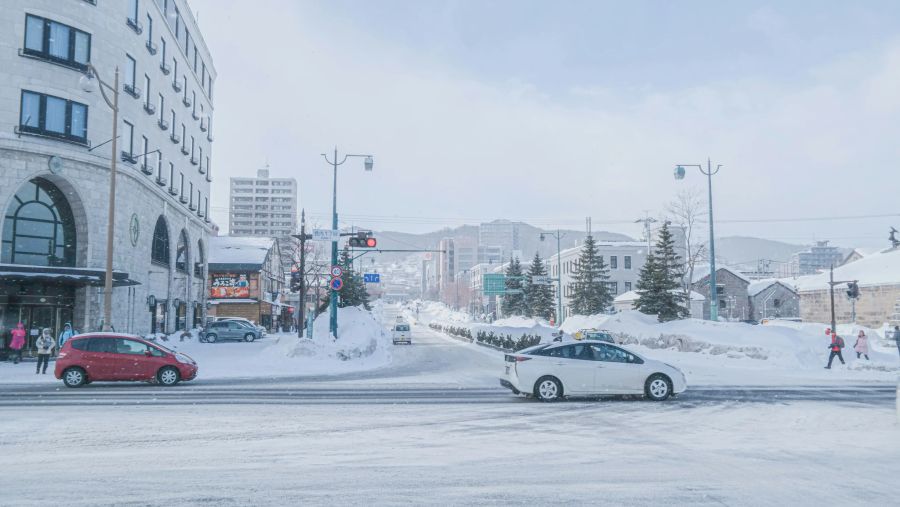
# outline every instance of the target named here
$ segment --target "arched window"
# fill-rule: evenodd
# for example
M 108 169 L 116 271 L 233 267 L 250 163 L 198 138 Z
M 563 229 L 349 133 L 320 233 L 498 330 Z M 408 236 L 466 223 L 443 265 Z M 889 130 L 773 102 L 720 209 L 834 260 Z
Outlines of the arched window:
M 152 262 L 168 267 L 170 260 L 169 234 L 167 225 L 164 218 L 160 216 L 156 223 L 153 236 L 151 252 L 151 258 Z
M 194 264 L 194 273 L 195 277 L 201 278 L 203 275 L 203 268 L 205 261 L 205 253 L 202 240 L 198 240 L 197 249 L 197 258 Z
M 188 271 L 189 253 L 188 240 L 186 231 L 182 230 L 178 240 L 176 252 L 176 269 L 183 272 L 187 273 Z
M 41 178 L 36 178 L 23 185 L 15 195 L 6 212 L 3 225 L 1 262 L 15 264 L 75 267 L 76 234 L 74 220 L 71 208 L 65 196 L 55 185 Z

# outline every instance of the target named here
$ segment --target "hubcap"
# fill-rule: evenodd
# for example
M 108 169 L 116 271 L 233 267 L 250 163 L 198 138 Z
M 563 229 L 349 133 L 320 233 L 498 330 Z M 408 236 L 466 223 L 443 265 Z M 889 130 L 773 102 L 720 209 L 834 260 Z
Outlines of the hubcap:
M 540 384 L 539 388 L 539 392 L 542 397 L 548 399 L 552 399 L 558 396 L 558 391 L 556 383 L 550 380 L 546 380 Z
M 171 370 L 165 370 L 161 375 L 161 381 L 165 384 L 171 384 L 175 382 L 177 378 L 177 376 L 175 372 Z
M 73 370 L 66 373 L 66 380 L 71 384 L 79 384 L 82 380 L 82 375 L 78 370 Z
M 668 391 L 668 384 L 664 380 L 660 379 L 656 379 L 651 382 L 650 389 L 651 394 L 655 397 L 661 397 L 666 395 Z

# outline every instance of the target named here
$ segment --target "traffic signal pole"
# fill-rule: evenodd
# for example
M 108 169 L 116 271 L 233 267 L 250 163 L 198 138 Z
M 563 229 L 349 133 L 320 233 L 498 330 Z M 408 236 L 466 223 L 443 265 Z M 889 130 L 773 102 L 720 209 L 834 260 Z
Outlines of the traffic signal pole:
M 855 323 L 855 301 L 858 296 L 858 280 L 834 281 L 834 267 L 832 263 L 830 270 L 829 283 L 831 318 L 831 325 L 832 333 L 837 334 L 835 307 L 835 301 L 834 288 L 836 285 L 847 284 L 851 291 L 855 291 L 857 297 L 851 297 L 851 300 L 854 306 L 852 312 L 852 319 Z M 848 290 L 848 296 L 850 295 Z
M 305 263 L 306 249 L 305 214 L 305 208 L 301 213 L 300 246 L 300 263 L 299 270 L 300 274 L 299 287 L 300 296 L 299 301 L 298 321 L 297 326 L 298 334 L 298 338 L 303 338 L 304 327 L 306 322 L 305 317 L 306 295 L 306 280 Z

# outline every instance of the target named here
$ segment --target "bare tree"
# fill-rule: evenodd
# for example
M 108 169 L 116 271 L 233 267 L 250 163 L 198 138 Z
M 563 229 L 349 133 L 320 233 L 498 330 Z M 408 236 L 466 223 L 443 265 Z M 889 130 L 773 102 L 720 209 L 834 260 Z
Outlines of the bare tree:
M 667 211 L 671 218 L 672 224 L 682 230 L 685 240 L 683 260 L 685 276 L 683 287 L 686 299 L 689 305 L 692 281 L 694 277 L 694 271 L 696 264 L 704 258 L 707 247 L 706 242 L 701 239 L 701 235 L 698 230 L 698 224 L 703 222 L 705 203 L 701 197 L 700 191 L 695 188 L 689 188 L 679 192 L 676 197 L 667 207 Z

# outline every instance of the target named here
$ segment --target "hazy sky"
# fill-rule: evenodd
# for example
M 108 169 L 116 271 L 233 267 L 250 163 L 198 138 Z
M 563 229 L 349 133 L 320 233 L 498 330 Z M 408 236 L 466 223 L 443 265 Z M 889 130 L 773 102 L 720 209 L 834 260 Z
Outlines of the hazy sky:
M 900 226 L 900 2 L 794 1 L 790 2 L 398 1 L 190 0 L 219 73 L 215 95 L 213 218 L 226 229 L 228 176 L 249 175 L 268 161 L 273 176 L 295 176 L 300 182 L 302 203 L 318 222 L 327 222 L 331 204 L 331 171 L 319 154 L 332 149 L 375 155 L 375 172 L 364 173 L 361 161 L 350 161 L 339 169 L 339 207 L 345 224 L 417 232 L 499 218 L 521 219 L 539 226 L 581 228 L 587 215 L 596 227 L 638 236 L 633 220 L 648 212 L 658 215 L 679 189 L 694 185 L 705 192 L 705 180 L 693 169 L 684 182 L 673 181 L 675 163 L 699 163 L 709 157 L 724 166 L 713 182 L 718 235 L 753 235 L 794 242 L 828 239 L 847 246 L 885 246 L 889 225 Z M 893 215 L 881 218 L 776 222 L 759 220 L 857 216 Z

